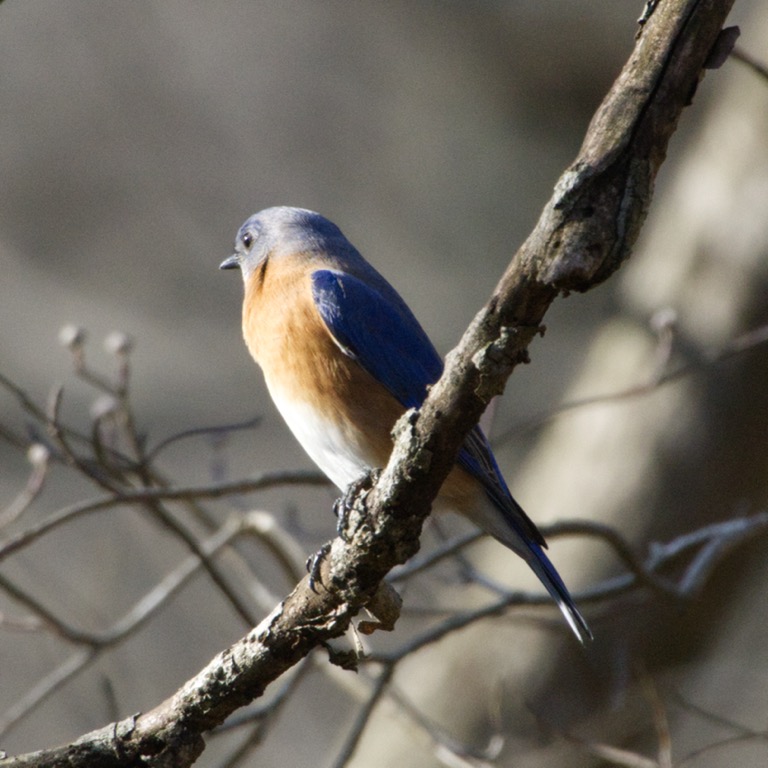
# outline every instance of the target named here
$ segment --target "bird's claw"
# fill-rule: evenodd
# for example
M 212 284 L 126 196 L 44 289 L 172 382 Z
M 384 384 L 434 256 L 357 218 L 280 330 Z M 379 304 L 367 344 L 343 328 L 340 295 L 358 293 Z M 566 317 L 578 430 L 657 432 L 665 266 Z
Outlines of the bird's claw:
M 346 531 L 354 497 L 354 483 L 345 491 L 344 495 L 336 499 L 333 506 L 334 513 L 337 519 L 336 528 L 337 535 L 347 542 Z
M 337 519 L 337 533 L 347 544 L 350 539 L 348 533 L 353 526 L 351 517 L 356 508 L 356 502 L 362 493 L 371 489 L 380 475 L 380 470 L 371 470 L 353 482 L 347 487 L 342 496 L 335 501 L 333 509 Z
M 315 586 L 318 583 L 322 584 L 321 571 L 322 562 L 331 549 L 331 542 L 327 542 L 316 552 L 307 559 L 306 566 L 309 576 L 309 587 L 313 592 L 317 593 Z

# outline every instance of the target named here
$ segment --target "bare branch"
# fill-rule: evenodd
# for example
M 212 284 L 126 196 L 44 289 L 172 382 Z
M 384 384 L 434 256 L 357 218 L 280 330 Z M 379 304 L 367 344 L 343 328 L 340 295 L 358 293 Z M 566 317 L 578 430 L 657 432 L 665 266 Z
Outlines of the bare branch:
M 563 403 L 513 426 L 494 437 L 494 445 L 502 444 L 515 433 L 534 429 L 564 413 L 592 406 L 616 402 L 621 402 L 653 393 L 663 386 L 704 371 L 768 343 L 768 325 L 761 325 L 734 338 L 717 351 L 700 359 L 682 365 L 672 370 L 667 369 L 671 356 L 674 332 L 672 324 L 663 323 L 661 328 L 657 329 L 659 340 L 656 350 L 655 364 L 646 380 L 618 391 L 592 395 Z
M 239 494 L 251 493 L 277 486 L 288 485 L 328 485 L 328 479 L 314 471 L 281 472 L 266 473 L 249 479 L 198 487 L 182 488 L 150 488 L 120 491 L 112 495 L 104 496 L 76 503 L 60 510 L 38 524 L 0 541 L 0 561 L 62 525 L 90 513 L 120 506 L 156 501 L 185 501 L 197 499 L 214 499 Z
M 34 442 L 27 451 L 27 456 L 32 468 L 26 484 L 22 490 L 6 509 L 0 512 L 0 530 L 4 527 L 17 520 L 35 500 L 41 492 L 48 474 L 50 453 L 44 445 Z
M 316 647 L 343 633 L 359 610 L 372 600 L 387 572 L 416 553 L 421 526 L 465 436 L 517 364 L 528 361 L 527 347 L 539 332 L 545 312 L 559 294 L 587 290 L 608 278 L 628 256 L 648 210 L 655 177 L 681 113 L 691 98 L 732 3 L 727 0 L 671 0 L 657 6 L 645 22 L 632 55 L 593 120 L 577 159 L 561 178 L 534 231 L 515 256 L 487 305 L 478 313 L 456 349 L 447 357 L 445 371 L 418 412 L 410 411 L 398 424 L 395 448 L 385 470 L 359 484 L 341 533 L 322 562 L 316 593 L 306 578 L 248 635 L 218 655 L 205 668 L 155 709 L 86 735 L 70 746 L 1 761 L 3 766 L 62 765 L 94 768 L 140 763 L 161 766 L 188 766 L 204 749 L 203 734 L 220 724 L 236 709 L 262 694 L 266 687 Z
M 735 47 L 731 53 L 733 58 L 749 67 L 754 72 L 767 81 L 768 81 L 768 65 L 756 58 L 746 51 L 739 47 Z
M 375 680 L 372 688 L 367 699 L 357 713 L 352 727 L 334 761 L 333 768 L 343 768 L 347 765 L 354 754 L 365 729 L 370 720 L 371 714 L 384 695 L 390 683 L 394 670 L 394 665 L 386 665 L 381 671 Z
M 102 652 L 137 631 L 199 571 L 202 565 L 200 557 L 189 556 L 162 579 L 110 628 L 101 633 L 86 633 L 67 626 L 36 601 L 17 588 L 4 578 L 0 582 L 0 586 L 42 619 L 44 623 L 71 643 L 86 646 L 78 650 L 17 701 L 0 719 L 0 735 L 4 734 L 25 716 L 37 707 L 65 683 L 96 660 Z M 218 532 L 200 545 L 204 557 L 211 557 L 245 529 L 246 521 L 238 517 L 234 517 L 224 524 Z
M 261 423 L 262 419 L 259 415 L 245 421 L 232 424 L 220 425 L 209 427 L 198 427 L 182 431 L 177 434 L 168 437 L 162 440 L 149 451 L 145 454 L 148 462 L 153 460 L 164 450 L 177 442 L 191 437 L 202 436 L 216 436 L 227 435 L 231 432 L 255 429 Z

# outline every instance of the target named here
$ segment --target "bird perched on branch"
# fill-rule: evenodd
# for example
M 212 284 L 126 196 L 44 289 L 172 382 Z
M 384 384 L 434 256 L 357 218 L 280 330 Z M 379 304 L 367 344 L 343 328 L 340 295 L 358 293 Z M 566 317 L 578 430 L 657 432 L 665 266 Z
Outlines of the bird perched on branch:
M 419 323 L 398 293 L 358 252 L 335 224 L 313 211 L 289 207 L 272 207 L 250 216 L 237 233 L 234 253 L 222 262 L 221 269 L 241 268 L 245 289 L 242 320 L 244 338 L 252 356 L 262 369 L 271 398 L 297 439 L 321 470 L 343 491 L 371 469 L 386 466 L 392 447 L 391 429 L 406 409 L 422 405 L 428 387 L 442 375 L 443 362 Z M 434 505 L 461 513 L 524 559 L 546 588 L 581 642 L 592 634 L 543 548 L 547 545 L 538 529 L 512 497 L 483 432 L 478 425 L 469 433 Z

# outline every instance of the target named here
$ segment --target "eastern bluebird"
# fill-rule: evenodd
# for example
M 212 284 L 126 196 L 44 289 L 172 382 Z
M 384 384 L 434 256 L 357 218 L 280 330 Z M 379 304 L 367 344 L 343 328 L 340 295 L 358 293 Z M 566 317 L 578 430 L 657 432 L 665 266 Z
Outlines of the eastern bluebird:
M 405 410 L 422 404 L 428 387 L 443 373 L 442 361 L 420 324 L 394 288 L 367 262 L 334 224 L 313 211 L 289 207 L 271 207 L 251 216 L 238 231 L 234 253 L 221 264 L 221 269 L 241 268 L 245 289 L 242 319 L 244 339 L 252 356 L 262 369 L 272 399 L 297 439 L 321 470 L 343 491 L 366 472 L 386 465 L 392 448 L 391 429 Z M 486 438 L 478 425 L 469 433 L 435 503 L 436 508 L 448 508 L 463 514 L 525 560 L 556 602 L 576 636 L 583 642 L 592 634 L 554 567 L 542 549 L 547 545 L 539 531 L 511 495 Z

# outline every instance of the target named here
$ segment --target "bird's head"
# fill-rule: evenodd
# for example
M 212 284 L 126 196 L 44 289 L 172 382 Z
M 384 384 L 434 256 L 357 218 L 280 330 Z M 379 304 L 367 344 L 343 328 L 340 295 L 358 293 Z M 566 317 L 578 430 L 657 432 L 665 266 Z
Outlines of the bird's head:
M 331 244 L 337 249 L 341 246 L 343 251 L 350 246 L 337 226 L 319 214 L 309 210 L 291 207 L 281 206 L 265 209 L 249 217 L 240 228 L 236 236 L 234 253 L 221 263 L 220 269 L 240 268 L 245 282 L 268 259 L 274 260 L 287 255 L 294 257 L 299 253 L 311 258 L 313 253 L 329 250 Z

